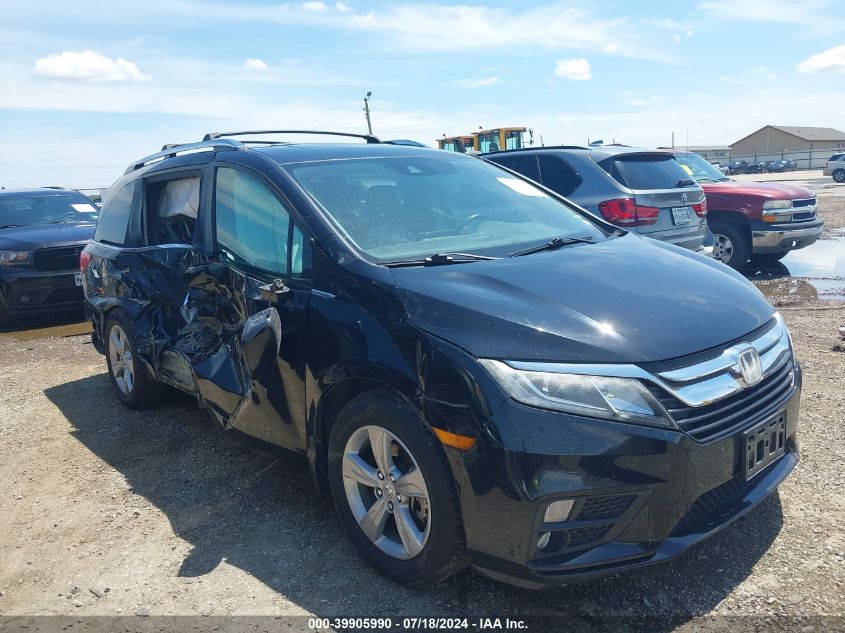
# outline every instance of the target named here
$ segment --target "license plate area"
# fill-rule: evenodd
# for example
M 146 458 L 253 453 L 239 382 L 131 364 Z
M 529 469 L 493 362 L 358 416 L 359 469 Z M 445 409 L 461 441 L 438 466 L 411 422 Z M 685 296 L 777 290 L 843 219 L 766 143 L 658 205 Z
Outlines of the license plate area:
M 690 221 L 690 207 L 685 207 L 671 208 L 673 224 L 677 225 L 682 224 L 688 224 Z
M 82 286 L 83 282 L 82 275 L 81 271 L 76 273 L 74 273 L 74 278 L 75 286 Z
M 743 433 L 743 439 L 745 466 L 745 479 L 749 480 L 785 453 L 785 414 L 781 414 Z

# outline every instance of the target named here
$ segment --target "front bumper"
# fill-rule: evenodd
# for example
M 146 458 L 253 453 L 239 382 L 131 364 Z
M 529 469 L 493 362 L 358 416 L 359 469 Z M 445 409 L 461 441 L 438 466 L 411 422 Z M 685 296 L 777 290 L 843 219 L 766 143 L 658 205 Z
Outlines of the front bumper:
M 812 222 L 809 226 L 805 223 L 801 225 L 789 224 L 773 224 L 767 225 L 761 222 L 752 227 L 752 247 L 755 254 L 782 252 L 806 247 L 818 240 L 823 230 L 823 221 Z
M 14 314 L 32 313 L 56 310 L 82 308 L 84 299 L 82 287 L 76 283 L 75 271 L 41 272 L 25 268 L 9 267 L 10 270 L 0 270 L 0 300 L 8 312 Z
M 734 435 L 702 444 L 684 433 L 581 418 L 532 409 L 510 401 L 493 416 L 493 424 L 468 454 L 450 450 L 449 458 L 459 486 L 471 562 L 481 573 L 512 584 L 534 587 L 577 581 L 665 561 L 736 520 L 768 496 L 795 466 L 799 458 L 796 434 L 800 401 L 800 372 L 798 368 L 793 389 L 777 410 L 785 415 L 785 453 L 750 480 L 745 482 L 743 432 L 761 421 L 755 418 Z M 543 524 L 545 510 L 552 501 L 574 499 L 571 515 L 558 524 Z M 551 526 L 553 540 L 558 530 L 567 535 L 563 547 L 544 552 L 538 549 L 538 537 Z M 581 520 L 587 506 L 590 517 Z

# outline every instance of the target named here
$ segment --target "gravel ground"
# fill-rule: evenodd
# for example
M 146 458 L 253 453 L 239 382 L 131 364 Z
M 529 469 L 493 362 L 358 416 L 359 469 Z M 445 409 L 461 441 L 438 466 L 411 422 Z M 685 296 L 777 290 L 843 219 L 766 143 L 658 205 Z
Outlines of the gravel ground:
M 836 326 L 845 323 L 845 304 L 837 301 L 780 302 L 805 371 L 800 437 L 801 463 L 775 494 L 743 519 L 669 563 L 585 584 L 535 592 L 498 584 L 469 571 L 435 588 L 420 590 L 393 585 L 367 567 L 343 534 L 330 502 L 313 496 L 305 467 L 242 445 L 229 437 L 190 401 L 176 396 L 168 404 L 147 412 L 132 412 L 120 406 L 108 383 L 104 360 L 93 350 L 82 326 L 0 334 L 0 615 L 104 615 L 391 615 L 551 616 L 530 630 L 559 630 L 562 623 L 592 628 L 608 617 L 632 618 L 653 617 L 650 630 L 827 630 L 845 626 L 845 415 L 845 348 L 836 335 Z M 821 197 L 821 212 L 830 228 L 845 227 L 845 197 Z

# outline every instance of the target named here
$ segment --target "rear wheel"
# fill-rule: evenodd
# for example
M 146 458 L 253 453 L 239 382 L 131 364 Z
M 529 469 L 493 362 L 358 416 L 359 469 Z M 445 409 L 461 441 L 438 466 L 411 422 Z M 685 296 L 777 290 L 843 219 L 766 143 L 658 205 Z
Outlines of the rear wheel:
M 845 169 L 838 169 L 833 172 L 832 176 L 835 182 L 841 183 L 845 182 Z
M 108 318 L 105 329 L 106 357 L 111 381 L 117 395 L 123 404 L 130 408 L 139 409 L 151 406 L 158 402 L 162 393 L 162 386 L 148 375 L 146 368 L 137 356 L 137 344 L 126 317 L 120 312 L 116 312 Z
M 748 237 L 740 226 L 727 223 L 711 223 L 709 227 L 714 236 L 713 253 L 714 258 L 737 270 L 740 270 L 747 264 L 751 250 Z
M 332 430 L 329 443 L 329 481 L 336 509 L 351 539 L 368 562 L 385 576 L 396 582 L 418 586 L 435 584 L 455 574 L 465 566 L 465 539 L 456 489 L 444 452 L 431 430 L 425 426 L 415 411 L 400 396 L 384 391 L 372 391 L 356 397 L 342 409 Z

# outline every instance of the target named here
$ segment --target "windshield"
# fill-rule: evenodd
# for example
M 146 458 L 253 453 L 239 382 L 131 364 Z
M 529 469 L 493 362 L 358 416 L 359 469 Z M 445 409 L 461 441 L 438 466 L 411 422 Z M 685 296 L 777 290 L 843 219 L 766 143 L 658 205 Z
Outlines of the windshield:
M 335 160 L 289 164 L 285 166 L 328 214 L 342 233 L 367 255 L 380 262 L 400 261 L 423 257 L 436 253 L 461 252 L 501 256 L 520 247 L 536 245 L 557 237 L 588 237 L 599 242 L 606 234 L 594 223 L 529 183 L 485 162 L 457 154 L 425 152 L 415 155 Z
M 52 194 L 4 195 L 0 197 L 0 227 L 66 222 L 70 223 L 85 222 L 95 223 L 98 218 L 98 211 L 88 198 L 79 194 Z
M 675 155 L 676 159 L 682 166 L 698 183 L 707 182 L 714 182 L 728 179 L 720 170 L 699 155 L 694 153 L 680 153 Z

